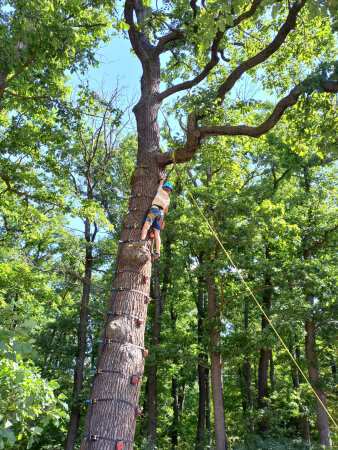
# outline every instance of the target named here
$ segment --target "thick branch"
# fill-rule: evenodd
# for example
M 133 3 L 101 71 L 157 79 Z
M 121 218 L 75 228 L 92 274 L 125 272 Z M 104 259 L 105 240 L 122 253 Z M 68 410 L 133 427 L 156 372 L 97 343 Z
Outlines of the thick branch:
M 184 35 L 183 31 L 179 30 L 176 30 L 160 38 L 155 48 L 155 54 L 158 55 L 162 52 L 164 47 L 166 44 L 175 40 L 183 39 Z
M 218 64 L 219 60 L 217 54 L 219 50 L 218 46 L 220 42 L 227 30 L 234 27 L 243 21 L 243 20 L 252 16 L 262 1 L 263 0 L 254 0 L 249 10 L 245 12 L 236 18 L 232 26 L 227 25 L 224 32 L 218 31 L 214 40 L 211 47 L 211 58 L 200 73 L 192 79 L 185 82 L 180 83 L 167 89 L 158 95 L 161 101 L 171 95 L 180 91 L 189 89 L 195 86 L 206 78 L 213 68 Z
M 263 123 L 256 127 L 243 125 L 233 126 L 207 126 L 198 128 L 196 117 L 191 115 L 188 118 L 187 143 L 176 151 L 173 158 L 172 152 L 161 153 L 157 158 L 159 165 L 163 167 L 174 162 L 181 163 L 190 161 L 200 146 L 203 139 L 209 136 L 234 136 L 243 135 L 258 138 L 272 129 L 278 122 L 287 108 L 296 104 L 300 96 L 304 91 L 311 92 L 317 88 L 321 89 L 325 92 L 338 93 L 338 82 L 329 80 L 323 83 L 319 86 L 314 86 L 313 80 L 309 79 L 300 83 L 293 88 L 288 95 L 279 101 L 270 115 Z
M 137 29 L 134 22 L 133 17 L 135 0 L 126 0 L 125 4 L 124 15 L 126 23 L 129 25 L 128 35 L 134 51 L 142 63 L 143 63 L 149 60 L 148 54 L 142 43 L 141 33 Z
M 218 96 L 222 101 L 224 98 L 226 93 L 230 91 L 236 82 L 241 76 L 243 73 L 267 60 L 271 55 L 279 49 L 286 39 L 291 30 L 295 27 L 297 16 L 300 11 L 305 4 L 307 0 L 301 0 L 300 2 L 296 1 L 292 7 L 285 22 L 282 26 L 273 40 L 266 48 L 238 66 L 229 76 L 225 82 L 219 87 Z
M 328 242 L 329 239 L 331 234 L 338 229 L 338 224 L 333 227 L 332 228 L 325 231 L 324 234 L 323 238 L 319 241 L 316 242 L 305 250 L 305 251 L 302 253 L 311 255 L 313 252 L 317 250 L 321 247 Z
M 242 135 L 258 138 L 272 129 L 278 122 L 287 108 L 296 104 L 300 96 L 304 91 L 304 89 L 313 91 L 315 89 L 310 87 L 310 81 L 305 80 L 294 87 L 287 96 L 280 100 L 276 105 L 272 113 L 263 123 L 256 127 L 243 125 L 233 126 L 208 126 L 199 128 L 198 130 L 202 139 L 208 136 L 223 136 L 227 135 L 231 136 Z M 338 92 L 338 82 L 323 83 L 321 87 L 325 92 Z

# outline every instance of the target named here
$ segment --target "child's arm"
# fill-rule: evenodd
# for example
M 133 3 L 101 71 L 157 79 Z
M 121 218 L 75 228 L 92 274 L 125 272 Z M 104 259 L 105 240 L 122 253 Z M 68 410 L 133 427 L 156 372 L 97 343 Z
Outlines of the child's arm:
M 164 178 L 162 177 L 160 177 L 159 182 L 159 186 L 162 186 L 164 183 Z
M 168 206 L 164 209 L 163 213 L 164 211 L 164 214 L 167 214 L 168 212 Z

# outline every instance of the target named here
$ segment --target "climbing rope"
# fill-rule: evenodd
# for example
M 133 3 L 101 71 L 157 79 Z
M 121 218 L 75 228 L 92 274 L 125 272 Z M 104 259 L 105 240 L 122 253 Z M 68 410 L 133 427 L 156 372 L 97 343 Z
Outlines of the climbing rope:
M 193 195 L 180 174 L 176 163 L 175 156 L 174 152 L 170 152 L 172 157 L 176 173 L 185 188 L 190 196 L 194 204 L 207 225 L 207 226 L 210 231 L 214 236 L 220 245 L 224 253 L 232 266 L 238 275 L 240 279 L 247 289 L 254 300 L 259 309 L 266 319 L 271 327 L 284 348 L 299 371 L 321 405 L 326 412 L 328 416 L 332 421 L 336 428 L 338 428 L 338 426 L 334 419 L 318 395 L 308 379 L 288 348 L 259 302 L 249 286 L 243 277 L 240 271 L 237 267 L 230 255 L 223 245 L 219 236 L 210 224 L 208 220 L 203 212 L 201 208 L 198 204 Z

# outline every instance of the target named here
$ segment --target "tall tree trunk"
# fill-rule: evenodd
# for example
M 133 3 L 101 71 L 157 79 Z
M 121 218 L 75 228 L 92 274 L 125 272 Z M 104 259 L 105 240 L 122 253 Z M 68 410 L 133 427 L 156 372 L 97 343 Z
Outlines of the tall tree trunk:
M 206 442 L 209 447 L 211 447 L 212 443 L 212 439 L 211 418 L 211 411 L 210 390 L 210 371 L 207 367 L 205 370 L 205 381 L 206 401 L 206 405 L 205 422 L 207 438 Z
M 309 422 L 307 416 L 304 411 L 302 406 L 300 403 L 299 408 L 299 416 L 300 414 L 299 422 L 299 426 L 302 439 L 306 441 L 310 444 L 311 440 L 310 435 Z M 292 365 L 291 371 L 292 369 L 292 378 L 294 387 L 298 390 L 300 388 L 300 384 L 302 380 L 299 373 L 298 369 L 293 366 Z M 300 349 L 298 345 L 297 344 L 295 355 L 298 362 L 300 365 Z
M 306 336 L 305 337 L 305 351 L 308 367 L 309 379 L 321 402 L 316 398 L 317 425 L 319 434 L 320 443 L 325 447 L 332 448 L 332 443 L 330 433 L 329 418 L 322 404 L 327 408 L 326 395 L 320 385 L 319 363 L 316 350 L 316 334 L 314 317 L 310 320 L 306 320 L 305 325 Z M 303 252 L 303 258 L 305 261 L 312 259 L 313 245 L 311 242 L 311 233 L 308 231 L 304 237 L 304 243 L 307 247 Z M 311 183 L 311 178 L 308 166 L 304 166 L 304 179 L 305 191 L 310 199 Z M 305 287 L 306 299 L 308 304 L 313 308 L 313 295 L 311 295 L 311 287 L 308 283 Z M 311 230 L 315 223 L 315 219 L 313 213 L 312 206 L 310 206 L 308 212 L 308 229 Z
M 178 430 L 179 408 L 179 402 L 178 385 L 178 381 L 176 377 L 172 377 L 172 391 L 173 405 L 172 403 L 173 409 L 173 419 L 171 431 L 171 438 L 172 448 L 173 450 L 177 449 L 178 445 Z
M 143 376 L 144 362 L 147 352 L 144 348 L 145 321 L 147 313 L 147 300 L 150 288 L 150 280 L 144 281 L 144 274 L 151 275 L 151 251 L 152 243 L 149 239 L 142 247 L 131 242 L 140 240 L 140 229 L 143 224 L 145 215 L 157 191 L 159 178 L 162 172 L 156 159 L 160 152 L 159 140 L 160 136 L 157 118 L 161 102 L 157 97 L 160 79 L 160 56 L 153 51 L 144 63 L 141 85 L 141 98 L 133 110 L 136 118 L 138 137 L 138 151 L 137 162 L 139 166 L 133 172 L 131 182 L 130 210 L 122 222 L 121 241 L 116 260 L 116 272 L 113 284 L 113 289 L 109 303 L 107 317 L 104 328 L 97 366 L 97 372 L 94 378 L 84 431 L 84 438 L 81 445 L 81 450 L 90 449 L 94 441 L 99 441 L 100 449 L 111 449 L 117 441 L 123 441 L 123 450 L 132 450 L 138 409 L 138 404 L 141 382 L 131 383 L 131 375 Z M 130 1 L 125 10 L 128 21 L 132 21 L 133 10 Z M 135 317 L 143 320 L 141 326 Z
M 258 408 L 264 410 L 267 408 L 268 404 L 266 399 L 269 397 L 268 384 L 268 375 L 269 363 L 271 356 L 271 349 L 262 347 L 260 351 L 259 369 L 258 376 Z M 269 424 L 268 420 L 264 414 L 258 424 L 259 432 L 263 437 L 267 437 L 269 432 Z M 265 309 L 268 315 L 271 308 L 271 304 L 272 290 L 268 289 L 263 292 L 263 302 Z M 262 315 L 262 323 L 261 328 L 263 333 L 268 324 L 268 322 L 264 315 Z M 265 285 L 271 285 L 271 279 L 269 275 L 265 273 L 264 280 Z M 270 258 L 270 250 L 268 246 L 265 247 L 265 256 L 268 261 Z
M 252 388 L 251 381 L 251 363 L 250 358 L 246 358 L 245 361 L 245 380 L 247 396 L 248 401 L 249 411 L 252 412 L 254 408 Z M 249 326 L 249 303 L 247 299 L 245 300 L 244 313 L 244 326 L 245 330 L 248 330 Z M 251 433 L 254 433 L 254 420 L 251 418 L 249 419 L 250 423 L 250 429 Z
M 81 414 L 81 405 L 79 402 L 79 395 L 81 394 L 83 387 L 83 375 L 86 352 L 86 344 L 88 321 L 88 308 L 90 296 L 93 259 L 92 252 L 90 222 L 87 217 L 85 220 L 85 238 L 87 243 L 85 257 L 85 272 L 83 284 L 83 290 L 81 304 L 80 321 L 78 335 L 78 352 L 76 358 L 76 365 L 74 373 L 73 396 L 73 400 L 74 404 L 71 408 L 69 425 L 67 437 L 65 445 L 65 450 L 73 450 L 75 446 Z
M 306 331 L 305 344 L 306 355 L 308 364 L 309 379 L 321 401 L 327 408 L 326 395 L 320 385 L 320 380 L 318 364 L 318 359 L 316 353 L 316 342 L 315 325 L 314 321 L 306 321 L 305 326 Z M 316 397 L 317 423 L 320 443 L 325 447 L 332 448 L 332 443 L 330 435 L 330 431 L 328 415 L 319 400 Z
M 219 346 L 219 335 L 217 330 L 212 325 L 208 330 L 208 331 L 212 346 L 211 355 L 211 381 L 213 402 L 216 450 L 224 450 L 228 448 L 226 433 L 223 386 L 221 360 L 219 351 L 217 350 Z M 207 283 L 208 301 L 208 319 L 212 320 L 217 309 L 216 300 L 215 281 L 215 277 L 208 277 Z
M 159 260 L 154 261 L 154 295 L 155 309 L 154 324 L 152 340 L 152 348 L 159 344 L 162 322 L 162 318 L 167 292 L 169 277 L 169 269 L 168 264 L 170 264 L 171 255 L 171 251 L 170 247 L 171 243 L 169 240 L 164 240 L 164 250 L 167 254 L 167 267 L 164 272 L 162 292 L 160 288 L 160 283 Z M 157 419 L 158 415 L 157 382 L 157 362 L 155 361 L 149 367 L 147 383 L 148 407 L 148 435 L 150 436 L 152 445 L 156 448 L 157 442 Z
M 200 449 L 200 446 L 204 440 L 204 430 L 206 414 L 206 384 L 206 356 L 204 352 L 200 351 L 199 355 L 198 374 L 199 397 L 198 416 L 197 428 L 196 437 L 196 447 Z M 198 345 L 201 349 L 203 338 L 203 330 L 204 308 L 204 299 L 203 292 L 202 279 L 198 278 L 198 290 L 197 307 L 198 321 L 197 325 L 198 339 Z

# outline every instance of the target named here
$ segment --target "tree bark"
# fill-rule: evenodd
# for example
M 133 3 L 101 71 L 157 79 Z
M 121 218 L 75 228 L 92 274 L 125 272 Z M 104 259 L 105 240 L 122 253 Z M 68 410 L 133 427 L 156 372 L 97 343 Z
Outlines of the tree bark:
M 169 240 L 164 240 L 164 250 L 167 254 L 167 267 L 164 272 L 162 292 L 160 288 L 160 283 L 159 260 L 154 261 L 154 292 L 155 312 L 153 333 L 152 340 L 152 348 L 159 344 L 162 322 L 161 323 L 166 297 L 169 278 L 169 269 L 168 264 L 170 264 L 171 255 L 170 246 L 171 244 Z M 148 387 L 147 391 L 148 395 L 148 435 L 150 436 L 152 445 L 156 448 L 157 442 L 157 420 L 158 414 L 157 407 L 158 409 L 157 388 L 157 364 L 155 360 L 154 364 L 149 365 L 148 378 Z
M 86 450 L 92 447 L 93 440 L 98 441 L 102 450 L 114 448 L 117 441 L 123 441 L 123 450 L 131 450 L 133 445 L 141 381 L 131 385 L 131 375 L 143 376 L 144 360 L 147 354 L 144 348 L 144 335 L 147 310 L 147 300 L 150 288 L 150 280 L 144 281 L 144 274 L 151 276 L 151 253 L 152 243 L 149 239 L 142 247 L 131 242 L 140 240 L 140 229 L 143 224 L 145 215 L 156 193 L 161 172 L 155 156 L 160 153 L 159 138 L 159 129 L 157 118 L 160 103 L 156 96 L 160 80 L 160 70 L 159 57 L 154 56 L 146 65 L 141 82 L 141 98 L 133 110 L 136 118 L 138 135 L 138 166 L 133 172 L 131 182 L 132 186 L 129 212 L 124 219 L 122 224 L 121 239 L 116 260 L 116 272 L 112 289 L 120 288 L 120 290 L 113 290 L 110 298 L 107 317 L 104 327 L 97 366 L 102 372 L 95 375 L 91 393 L 91 402 L 88 408 L 81 450 Z M 142 318 L 143 323 L 139 325 L 136 318 Z
M 306 331 L 305 344 L 306 355 L 308 364 L 309 379 L 321 401 L 327 408 L 326 395 L 320 385 L 320 380 L 318 364 L 318 359 L 316 353 L 316 342 L 315 325 L 313 321 L 306 321 L 305 326 Z M 330 431 L 328 415 L 316 396 L 317 423 L 320 443 L 327 448 L 332 448 L 332 441 L 330 435 Z
M 222 372 L 222 368 L 220 354 L 218 350 L 219 344 L 219 336 L 218 332 L 214 326 L 211 326 L 208 331 L 212 346 L 211 355 L 211 380 L 214 416 L 216 450 L 224 450 L 228 449 L 225 420 L 224 399 Z M 215 278 L 211 276 L 207 281 L 208 303 L 208 319 L 212 320 L 217 309 L 216 301 Z
M 199 354 L 198 375 L 199 397 L 198 416 L 196 438 L 196 448 L 200 448 L 200 446 L 204 440 L 204 430 L 206 415 L 206 395 L 207 397 L 206 388 L 206 356 L 204 352 L 200 351 Z M 197 325 L 198 341 L 198 345 L 201 350 L 203 338 L 203 330 L 204 308 L 203 288 L 202 283 L 202 279 L 198 278 L 198 290 L 197 307 L 198 321 Z
M 260 351 L 259 369 L 258 376 L 258 408 L 265 410 L 268 405 L 267 398 L 269 397 L 268 384 L 268 375 L 269 363 L 271 356 L 271 349 L 262 347 Z M 269 423 L 264 414 L 258 424 L 259 432 L 263 437 L 267 437 L 269 432 Z M 263 294 L 263 302 L 265 309 L 268 315 L 271 308 L 271 304 L 272 290 L 268 288 Z M 263 333 L 265 329 L 268 326 L 268 322 L 264 315 L 262 315 L 262 323 L 261 328 Z M 265 273 L 264 280 L 264 285 L 271 285 L 271 279 L 269 275 Z M 268 261 L 270 258 L 270 250 L 268 246 L 265 247 L 265 256 Z
M 251 381 L 251 363 L 250 358 L 246 358 L 245 363 L 245 380 L 247 396 L 248 401 L 249 411 L 252 412 L 254 408 L 252 388 Z M 249 303 L 247 299 L 245 300 L 244 315 L 244 326 L 245 330 L 248 330 L 249 326 Z M 250 423 L 250 429 L 251 433 L 254 433 L 254 420 L 251 418 L 249 419 Z
M 206 411 L 205 415 L 206 415 L 205 425 L 206 427 L 207 441 L 206 441 L 208 446 L 211 447 L 212 443 L 212 439 L 211 418 L 211 411 L 210 390 L 210 371 L 207 367 L 205 370 L 205 376 L 206 404 Z
M 308 418 L 303 410 L 303 408 L 300 403 L 299 408 L 299 416 L 300 414 L 299 423 L 299 427 L 302 439 L 306 441 L 310 444 L 311 442 L 309 424 Z M 302 380 L 299 373 L 298 369 L 293 366 L 292 365 L 291 371 L 292 369 L 292 378 L 294 387 L 298 390 L 300 388 L 300 384 Z M 297 344 L 295 355 L 298 362 L 300 365 L 300 349 L 298 345 Z
M 92 254 L 91 237 L 91 223 L 87 217 L 85 220 L 85 238 L 87 243 L 85 257 L 85 272 L 83 284 L 83 290 L 81 304 L 80 321 L 78 335 L 78 352 L 76 358 L 76 365 L 74 373 L 73 396 L 73 400 L 74 404 L 71 408 L 70 419 L 65 447 L 65 450 L 73 450 L 75 446 L 81 415 L 81 405 L 79 402 L 79 395 L 81 394 L 83 387 L 85 357 L 86 355 L 86 345 L 88 321 L 88 308 L 90 296 L 93 258 Z
M 325 447 L 332 448 L 332 442 L 330 434 L 329 418 L 322 404 L 327 408 L 326 395 L 320 385 L 319 363 L 316 350 L 316 331 L 314 317 L 310 320 L 306 320 L 305 325 L 306 336 L 305 337 L 305 351 L 308 367 L 309 379 L 321 402 L 316 398 L 317 425 L 319 434 L 320 443 Z M 303 260 L 311 260 L 313 251 L 323 245 L 327 240 L 328 235 L 327 234 L 323 240 L 314 245 L 311 241 L 311 229 L 315 224 L 315 219 L 313 213 L 312 206 L 310 206 L 308 212 L 308 230 L 304 237 L 304 243 L 306 247 L 303 252 Z M 305 192 L 310 197 L 311 185 L 311 178 L 308 165 L 303 167 Z M 306 301 L 313 308 L 313 301 L 314 297 L 311 293 L 311 287 L 309 283 L 305 287 Z
M 178 381 L 176 377 L 172 377 L 172 390 L 173 404 L 172 402 L 173 410 L 173 420 L 171 430 L 171 437 L 172 449 L 177 449 L 178 445 L 178 430 L 179 408 L 179 402 L 178 385 Z

